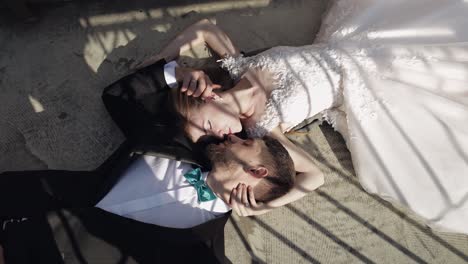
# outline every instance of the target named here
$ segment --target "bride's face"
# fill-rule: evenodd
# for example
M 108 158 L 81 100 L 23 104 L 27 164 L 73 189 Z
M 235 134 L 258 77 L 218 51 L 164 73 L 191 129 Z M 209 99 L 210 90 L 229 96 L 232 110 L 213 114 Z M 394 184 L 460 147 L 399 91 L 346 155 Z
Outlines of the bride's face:
M 204 103 L 200 106 L 190 110 L 188 121 L 189 122 L 186 128 L 187 133 L 193 142 L 197 142 L 201 137 L 207 135 L 222 138 L 226 135 L 240 132 L 242 129 L 242 125 L 238 115 L 233 112 L 231 107 L 221 101 L 210 101 Z

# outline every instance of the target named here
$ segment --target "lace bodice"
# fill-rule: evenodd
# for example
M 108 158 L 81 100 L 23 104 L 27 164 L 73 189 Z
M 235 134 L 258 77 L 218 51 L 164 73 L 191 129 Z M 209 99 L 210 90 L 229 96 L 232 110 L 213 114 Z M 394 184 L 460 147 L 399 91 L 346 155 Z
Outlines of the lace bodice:
M 288 130 L 306 119 L 314 116 L 330 108 L 341 104 L 341 67 L 339 61 L 338 54 L 333 50 L 320 45 L 311 45 L 299 47 L 288 47 L 282 46 L 273 48 L 251 57 L 230 57 L 222 60 L 222 67 L 228 70 L 233 78 L 237 79 L 249 68 L 259 68 L 272 74 L 274 81 L 274 89 L 269 97 L 263 114 L 253 127 L 247 127 L 246 131 L 249 136 L 261 137 L 279 125 Z

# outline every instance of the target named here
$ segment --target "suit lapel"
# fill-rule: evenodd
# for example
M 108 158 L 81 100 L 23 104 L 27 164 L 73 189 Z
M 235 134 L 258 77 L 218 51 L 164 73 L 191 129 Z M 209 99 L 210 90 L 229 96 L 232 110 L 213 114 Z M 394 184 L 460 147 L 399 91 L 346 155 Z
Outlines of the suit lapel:
M 101 199 L 102 200 L 106 194 L 107 195 L 127 169 L 130 165 L 138 156 L 132 150 L 131 144 L 127 141 L 124 141 L 114 153 L 97 169 L 99 174 L 105 175 L 105 179 L 101 187 L 96 194 L 93 200 L 96 205 Z

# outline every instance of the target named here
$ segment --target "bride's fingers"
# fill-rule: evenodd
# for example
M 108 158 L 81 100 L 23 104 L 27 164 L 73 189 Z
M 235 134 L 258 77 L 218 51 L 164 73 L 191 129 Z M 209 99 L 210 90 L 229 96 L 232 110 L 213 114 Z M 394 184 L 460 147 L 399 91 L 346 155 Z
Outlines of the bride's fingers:
M 236 189 L 237 197 L 236 195 L 237 201 L 238 203 L 242 203 L 242 196 L 243 194 L 242 189 L 242 185 L 240 182 Z
M 218 84 L 212 84 L 212 88 L 213 90 L 222 88 L 222 86 Z
M 235 192 L 235 188 L 234 187 L 231 191 L 229 199 L 229 204 L 230 204 L 234 201 L 235 197 L 234 190 Z
M 250 204 L 253 207 L 257 207 L 257 205 L 254 194 L 253 189 L 251 186 L 248 186 L 248 196 Z
M 180 91 L 182 92 L 186 92 L 188 90 L 190 81 L 191 80 L 191 76 L 187 75 L 185 75 L 183 79 L 183 81 L 182 86 Z
M 196 81 L 198 81 L 196 90 L 193 95 L 195 97 L 199 97 L 207 88 L 207 84 L 206 80 L 203 76 Z
M 231 199 L 231 204 L 230 202 L 231 207 L 234 211 L 235 213 L 236 211 L 236 214 L 240 215 L 240 213 L 236 199 L 237 191 L 235 187 L 232 192 Z
M 249 207 L 249 203 L 247 190 L 247 186 L 244 184 L 242 184 L 242 203 L 243 203 L 245 207 Z
M 237 192 L 241 194 L 239 198 L 240 199 L 238 202 L 238 208 L 241 213 L 242 216 L 248 216 L 248 207 L 249 209 L 248 199 L 247 195 L 246 188 L 245 184 L 241 184 L 237 190 Z
M 241 216 L 244 216 L 245 214 L 245 208 L 242 201 L 242 194 L 243 196 L 242 189 L 242 185 L 240 182 L 235 189 L 234 203 L 233 204 L 237 214 Z
M 188 86 L 187 95 L 191 95 L 195 92 L 197 85 L 197 80 L 196 80 L 192 78 L 191 78 Z
M 205 89 L 201 95 L 202 98 L 205 99 L 210 98 L 212 95 L 212 87 L 213 87 L 211 82 L 208 77 L 207 79 L 206 77 L 206 84 L 207 84 Z
M 211 87 L 212 89 L 213 90 L 222 88 L 223 87 L 219 84 L 213 84 L 211 80 L 208 76 L 206 76 L 207 82 Z

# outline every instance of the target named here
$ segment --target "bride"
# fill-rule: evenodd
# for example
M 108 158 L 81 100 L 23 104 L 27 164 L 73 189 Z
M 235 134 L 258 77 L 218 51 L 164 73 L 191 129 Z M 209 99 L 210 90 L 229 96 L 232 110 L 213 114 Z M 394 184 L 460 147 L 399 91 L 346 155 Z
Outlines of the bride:
M 468 2 L 456 0 L 439 1 L 435 0 L 392 1 L 378 0 L 347 0 L 333 2 L 324 18 L 321 29 L 313 45 L 298 47 L 276 47 L 251 57 L 243 57 L 224 33 L 208 21 L 202 21 L 182 32 L 181 36 L 197 36 L 197 41 L 203 41 L 222 57 L 221 64 L 237 82 L 234 88 L 214 94 L 209 79 L 195 78 L 193 74 L 179 70 L 180 80 L 184 80 L 181 90 L 175 97 L 176 108 L 187 121 L 186 132 L 194 142 L 206 135 L 220 136 L 245 130 L 250 137 L 258 137 L 269 134 L 280 140 L 290 152 L 298 172 L 297 185 L 292 192 L 268 205 L 260 205 L 248 198 L 248 188 L 233 189 L 233 208 L 244 215 L 257 214 L 298 199 L 323 183 L 323 176 L 311 161 L 307 153 L 290 142 L 283 134 L 305 119 L 314 117 L 328 121 L 344 138 L 351 153 L 354 167 L 361 184 L 368 192 L 375 193 L 385 199 L 402 203 L 426 219 L 430 226 L 449 231 L 468 233 L 468 142 Z M 180 37 L 159 55 L 170 60 L 174 50 L 181 48 L 185 38 Z M 203 102 L 187 95 L 209 98 Z

